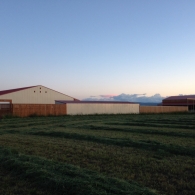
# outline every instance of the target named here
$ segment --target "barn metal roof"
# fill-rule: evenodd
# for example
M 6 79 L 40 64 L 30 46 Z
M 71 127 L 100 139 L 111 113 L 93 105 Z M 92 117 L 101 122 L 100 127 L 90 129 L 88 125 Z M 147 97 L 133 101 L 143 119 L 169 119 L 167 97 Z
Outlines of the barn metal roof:
M 183 100 L 192 99 L 190 98 L 195 99 L 195 95 L 183 95 L 181 96 L 171 96 L 167 98 L 163 99 L 163 101 L 166 100 L 164 101 L 169 100 Z

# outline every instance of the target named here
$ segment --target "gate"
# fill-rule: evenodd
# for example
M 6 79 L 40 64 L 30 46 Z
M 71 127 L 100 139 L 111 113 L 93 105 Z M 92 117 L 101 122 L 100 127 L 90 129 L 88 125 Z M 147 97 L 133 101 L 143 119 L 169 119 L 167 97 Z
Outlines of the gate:
M 13 111 L 12 106 L 12 104 L 0 104 L 0 117 L 4 116 L 2 115 L 12 114 L 12 109 Z

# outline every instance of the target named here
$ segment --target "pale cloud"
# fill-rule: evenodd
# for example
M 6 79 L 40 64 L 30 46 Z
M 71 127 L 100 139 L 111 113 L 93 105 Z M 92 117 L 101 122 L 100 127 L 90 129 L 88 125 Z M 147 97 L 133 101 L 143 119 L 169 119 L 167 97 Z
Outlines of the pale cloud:
M 117 95 L 100 95 L 100 97 L 105 98 L 111 98 Z
M 140 94 L 127 94 L 123 93 L 119 95 L 103 95 L 95 96 L 91 96 L 88 98 L 83 99 L 83 100 L 88 101 L 121 101 L 136 102 L 153 103 L 160 103 L 163 101 L 161 100 L 165 98 L 166 97 L 162 97 L 160 94 L 156 93 L 155 95 L 151 96 L 146 96 L 146 93 Z

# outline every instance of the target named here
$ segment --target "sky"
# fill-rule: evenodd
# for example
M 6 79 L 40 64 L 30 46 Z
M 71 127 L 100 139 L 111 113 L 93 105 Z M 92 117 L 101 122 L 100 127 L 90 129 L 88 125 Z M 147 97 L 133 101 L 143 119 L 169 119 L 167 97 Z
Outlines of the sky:
M 182 94 L 195 94 L 195 0 L 54 0 L 0 0 L 0 90 L 3 90 L 36 85 L 42 85 L 56 90 L 79 99 L 89 99 L 95 97 L 103 98 L 112 96 L 118 96 L 122 94 L 129 95 L 143 94 L 148 97 L 158 96 L 163 97 Z

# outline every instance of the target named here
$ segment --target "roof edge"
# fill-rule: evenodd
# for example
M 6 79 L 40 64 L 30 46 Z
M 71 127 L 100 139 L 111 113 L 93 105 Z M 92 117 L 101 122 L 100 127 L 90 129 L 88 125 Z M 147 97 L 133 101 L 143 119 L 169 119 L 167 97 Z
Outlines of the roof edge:
M 76 103 L 90 104 L 90 103 L 93 104 L 97 103 L 98 104 L 102 104 L 100 103 L 105 104 L 138 104 L 140 103 L 131 102 L 117 101 L 74 101 L 60 100 L 55 100 L 55 102 L 65 103 L 63 104 L 67 103 L 71 103 L 78 104 Z
M 30 87 L 25 87 L 12 89 L 0 91 L 0 95 L 3 95 L 16 92 L 19 91 L 31 88 L 36 87 L 36 86 L 28 86 Z M 40 85 L 36 85 L 38 86 Z

